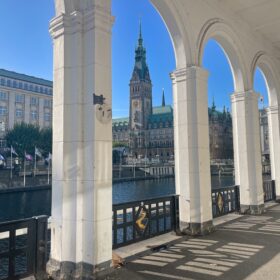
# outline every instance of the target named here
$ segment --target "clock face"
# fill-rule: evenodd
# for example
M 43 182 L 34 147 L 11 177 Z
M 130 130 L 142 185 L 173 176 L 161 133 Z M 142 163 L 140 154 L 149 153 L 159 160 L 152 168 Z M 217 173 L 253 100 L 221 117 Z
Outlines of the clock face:
M 104 124 L 106 124 L 110 122 L 112 118 L 112 112 L 111 108 L 107 105 L 106 104 L 100 105 L 98 104 L 96 107 L 96 116 L 99 121 Z

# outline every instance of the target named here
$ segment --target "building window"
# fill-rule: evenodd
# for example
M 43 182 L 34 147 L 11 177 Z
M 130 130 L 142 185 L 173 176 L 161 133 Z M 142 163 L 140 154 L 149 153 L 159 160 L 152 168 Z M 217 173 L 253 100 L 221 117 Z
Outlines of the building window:
M 23 87 L 23 86 L 22 82 L 19 82 L 19 88 L 22 89 Z
M 50 108 L 51 106 L 51 100 L 47 99 L 45 99 L 44 102 L 44 107 Z
M 30 102 L 31 105 L 35 105 L 35 107 L 38 103 L 38 98 L 34 97 L 31 97 Z
M 33 91 L 33 85 L 31 83 L 29 86 L 29 90 L 32 91 Z
M 24 90 L 28 90 L 28 84 L 26 83 L 24 83 Z
M 31 111 L 31 119 L 33 120 L 37 120 L 38 116 L 38 115 L 37 111 Z
M 17 93 L 15 99 L 16 103 L 24 103 L 24 95 L 18 94 Z
M 7 108 L 2 106 L 0 106 L 0 116 L 6 116 L 7 114 Z
M 44 116 L 44 120 L 46 121 L 50 121 L 51 119 L 51 114 L 49 113 L 45 113 Z
M 1 85 L 4 86 L 5 86 L 6 82 L 5 84 L 5 79 L 3 78 L 1 78 Z
M 17 81 L 14 80 L 13 83 L 13 87 L 16 88 L 17 88 L 18 84 L 17 86 Z
M 22 118 L 23 116 L 23 110 L 21 109 L 16 109 L 16 117 L 18 118 Z
M 45 94 L 48 94 L 48 88 L 45 88 L 44 91 Z
M 38 90 L 38 86 L 36 84 L 35 88 L 35 92 L 36 92 L 40 91 Z
M 0 92 L 0 100 L 7 100 L 7 93 L 5 92 Z
M 43 87 L 41 85 L 40 89 L 40 93 L 43 93 Z
M 7 86 L 10 87 L 11 87 L 11 80 L 7 80 Z

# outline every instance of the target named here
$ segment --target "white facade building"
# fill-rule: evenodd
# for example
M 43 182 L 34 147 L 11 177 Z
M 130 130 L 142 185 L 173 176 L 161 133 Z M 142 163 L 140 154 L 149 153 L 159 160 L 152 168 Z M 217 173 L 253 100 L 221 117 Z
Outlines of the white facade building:
M 8 129 L 12 129 L 15 123 L 22 123 L 20 122 L 31 123 L 39 126 L 42 128 L 52 126 L 52 82 L 47 80 L 42 79 L 2 69 L 0 69 L 0 140 L 4 136 Z

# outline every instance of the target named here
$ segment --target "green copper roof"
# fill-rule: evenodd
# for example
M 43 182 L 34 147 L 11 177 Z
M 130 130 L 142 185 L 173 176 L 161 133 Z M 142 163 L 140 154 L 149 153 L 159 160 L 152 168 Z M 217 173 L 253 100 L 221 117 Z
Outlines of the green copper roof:
M 121 125 L 128 125 L 129 121 L 129 118 L 127 117 L 122 117 L 124 118 L 120 118 L 112 119 L 112 123 L 113 127 L 115 124 L 116 126 Z
M 173 114 L 173 108 L 169 105 L 165 105 L 167 106 L 161 106 L 153 107 L 153 115 L 158 114 Z
M 160 122 L 167 122 L 167 121 L 171 123 L 173 122 L 173 108 L 169 105 L 165 106 L 163 106 L 153 107 L 153 116 L 152 114 L 149 118 L 149 123 Z
M 43 79 L 18 73 L 11 71 L 6 70 L 4 69 L 0 69 L 0 76 L 2 76 L 8 78 L 19 80 L 27 82 L 31 82 L 32 83 L 46 86 L 51 87 L 53 86 L 53 82 L 48 80 Z
M 142 34 L 141 23 L 140 22 L 138 45 L 135 50 L 135 64 L 132 76 L 131 81 L 135 81 L 142 80 L 150 81 L 150 76 L 148 67 L 146 61 L 146 50 L 144 46 L 143 45 L 143 39 Z

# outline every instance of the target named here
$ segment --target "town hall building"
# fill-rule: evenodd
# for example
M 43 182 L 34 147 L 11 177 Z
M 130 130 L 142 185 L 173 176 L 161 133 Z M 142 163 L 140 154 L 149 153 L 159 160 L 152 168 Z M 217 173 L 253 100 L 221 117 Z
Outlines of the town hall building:
M 143 38 L 140 24 L 140 29 L 138 41 L 138 45 L 135 51 L 135 63 L 131 79 L 129 85 L 130 90 L 129 117 L 113 119 L 112 125 L 113 133 L 113 141 L 115 145 L 121 145 L 129 147 L 130 156 L 137 158 L 158 158 L 161 160 L 170 160 L 174 159 L 174 146 L 173 109 L 171 105 L 165 105 L 164 89 L 162 93 L 162 102 L 161 106 L 153 107 L 152 84 L 149 70 L 146 59 L 146 50 L 143 44 Z M 209 115 L 210 149 L 211 159 L 233 159 L 232 121 L 230 113 L 225 111 L 221 112 L 217 111 L 213 101 L 213 107 L 208 109 Z

